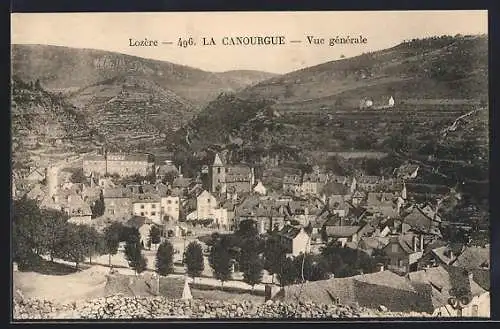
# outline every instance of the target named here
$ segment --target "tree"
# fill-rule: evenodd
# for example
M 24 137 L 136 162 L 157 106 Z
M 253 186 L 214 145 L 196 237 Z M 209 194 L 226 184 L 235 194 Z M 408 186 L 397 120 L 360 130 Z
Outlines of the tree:
M 147 263 L 145 258 L 141 251 L 140 239 L 140 235 L 137 229 L 135 228 L 130 230 L 130 234 L 126 243 L 125 250 L 125 254 L 130 266 L 135 270 L 136 274 L 143 272 L 146 268 Z
M 120 223 L 114 222 L 104 230 L 104 243 L 106 252 L 109 254 L 109 267 L 111 267 L 111 256 L 117 254 L 118 250 L 119 243 L 122 241 L 121 238 L 123 227 Z
M 58 243 L 64 238 L 64 234 L 66 234 L 65 228 L 67 224 L 68 216 L 64 213 L 60 211 L 51 209 L 40 209 L 41 218 L 40 225 L 41 226 L 37 234 L 41 240 L 40 241 L 42 247 L 43 253 L 48 252 L 52 262 L 58 247 Z
M 271 236 L 266 242 L 264 252 L 264 267 L 272 276 L 273 284 L 274 282 L 274 275 L 279 273 L 281 268 L 281 264 L 286 257 L 286 252 L 282 246 L 279 240 L 276 236 Z
M 153 225 L 150 230 L 149 235 L 151 243 L 152 244 L 156 245 L 160 243 L 161 241 L 161 233 L 159 228 L 155 225 Z
M 56 255 L 64 260 L 68 261 L 75 262 L 76 269 L 78 269 L 78 265 L 85 260 L 88 252 L 88 242 L 85 240 L 86 236 L 84 232 L 85 227 L 70 223 L 65 226 L 65 230 L 63 238 L 59 241 L 57 250 Z
M 31 200 L 24 197 L 24 198 L 17 200 L 13 200 L 12 209 L 12 237 L 13 259 L 18 262 L 19 270 L 27 270 L 35 266 L 38 255 L 39 250 L 41 250 L 41 241 L 40 237 L 37 233 L 40 229 L 41 215 L 39 207 L 34 200 Z
M 329 272 L 327 268 L 326 264 L 321 258 L 317 258 L 310 254 L 301 254 L 294 259 L 296 271 L 299 275 L 299 280 L 313 281 L 324 280 L 329 277 Z M 303 272 L 303 278 L 301 277 Z
M 85 255 L 89 258 L 89 262 L 92 263 L 92 256 L 101 254 L 103 248 L 101 246 L 103 242 L 103 236 L 98 233 L 94 227 L 87 226 L 85 225 L 80 227 L 80 232 L 84 241 L 85 251 Z
M 296 283 L 297 282 L 299 277 L 299 273 L 298 273 L 295 265 L 292 259 L 288 258 L 289 257 L 284 257 L 281 262 L 279 270 L 277 274 L 280 285 L 282 287 L 292 284 Z
M 172 244 L 168 240 L 161 243 L 157 251 L 155 265 L 157 273 L 161 275 L 165 276 L 174 272 L 173 261 L 173 256 L 174 252 Z
M 244 220 L 239 223 L 239 225 L 238 230 L 234 233 L 237 235 L 243 237 L 250 237 L 257 236 L 258 232 L 256 227 L 256 223 L 254 220 L 248 219 L 249 220 Z
M 212 247 L 209 259 L 209 263 L 213 270 L 215 278 L 221 281 L 221 286 L 223 287 L 224 282 L 231 278 L 231 257 L 229 251 L 223 242 L 220 242 Z
M 253 253 L 249 253 L 249 258 L 247 261 L 247 265 L 243 272 L 243 280 L 247 283 L 252 286 L 252 293 L 255 285 L 261 282 L 263 275 L 262 270 L 263 272 L 263 262 L 255 250 Z
M 251 266 L 252 259 L 258 254 L 259 249 L 259 241 L 256 235 L 252 237 L 247 237 L 241 241 L 240 246 L 241 251 L 239 259 L 240 271 L 245 272 L 249 266 Z
M 93 205 L 91 207 L 92 217 L 95 218 L 99 217 L 103 215 L 105 210 L 105 204 L 104 200 L 103 191 L 101 190 L 100 194 L 99 199 L 95 201 Z
M 202 246 L 195 241 L 193 241 L 188 244 L 186 251 L 186 258 L 187 272 L 189 276 L 193 278 L 194 283 L 195 278 L 200 276 L 204 269 L 204 259 L 203 255 Z

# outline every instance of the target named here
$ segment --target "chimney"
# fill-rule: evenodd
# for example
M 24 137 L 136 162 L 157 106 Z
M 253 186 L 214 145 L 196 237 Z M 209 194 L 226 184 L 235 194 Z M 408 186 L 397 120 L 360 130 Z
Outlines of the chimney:
M 418 238 L 419 237 L 415 236 L 413 238 L 413 249 L 415 253 L 417 250 L 417 242 Z
M 423 253 L 424 249 L 424 237 L 422 233 L 420 236 L 420 249 Z

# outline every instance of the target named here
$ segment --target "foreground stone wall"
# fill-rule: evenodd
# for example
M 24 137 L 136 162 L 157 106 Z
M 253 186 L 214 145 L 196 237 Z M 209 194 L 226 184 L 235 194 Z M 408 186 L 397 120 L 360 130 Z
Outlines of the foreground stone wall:
M 372 311 L 359 308 L 339 305 L 320 305 L 312 303 L 306 303 L 290 304 L 277 301 L 270 301 L 258 304 L 247 301 L 238 302 L 195 300 L 188 301 L 168 299 L 163 297 L 133 297 L 116 295 L 104 298 L 95 299 L 84 302 L 61 305 L 46 300 L 36 299 L 27 299 L 14 302 L 14 319 L 148 319 L 185 318 L 227 319 L 236 318 L 263 318 L 274 319 L 278 318 L 321 319 L 351 318 L 364 317 L 416 316 L 420 317 L 426 314 L 408 314 Z

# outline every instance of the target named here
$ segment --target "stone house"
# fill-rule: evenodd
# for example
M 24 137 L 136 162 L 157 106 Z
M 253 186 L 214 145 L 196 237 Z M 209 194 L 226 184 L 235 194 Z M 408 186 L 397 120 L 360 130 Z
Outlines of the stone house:
M 161 203 L 160 198 L 154 195 L 145 195 L 139 197 L 135 196 L 132 202 L 133 215 L 138 216 L 144 217 L 159 225 L 163 225 L 163 220 L 161 212 Z
M 165 196 L 161 197 L 160 202 L 160 208 L 163 219 L 167 217 L 169 221 L 173 221 L 176 222 L 179 220 L 180 210 L 180 200 L 179 196 L 170 194 L 172 195 L 170 195 Z
M 125 221 L 129 219 L 133 214 L 132 201 L 132 193 L 129 189 L 121 187 L 116 188 L 104 188 L 103 193 L 105 208 L 105 212 L 103 217 L 113 220 Z
M 390 237 L 389 242 L 383 249 L 384 254 L 388 257 L 389 260 L 388 269 L 401 273 L 406 273 L 417 270 L 418 260 L 423 256 L 424 246 L 424 242 L 423 235 L 407 234 L 404 234 Z
M 277 232 L 280 242 L 284 247 L 288 254 L 293 256 L 297 256 L 302 253 L 308 253 L 310 250 L 310 235 L 305 231 L 303 227 L 296 227 L 289 225 L 285 225 L 281 230 Z

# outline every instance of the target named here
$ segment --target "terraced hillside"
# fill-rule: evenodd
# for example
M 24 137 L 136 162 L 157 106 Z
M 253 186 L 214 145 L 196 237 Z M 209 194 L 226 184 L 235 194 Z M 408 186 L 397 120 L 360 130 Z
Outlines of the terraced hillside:
M 75 107 L 66 102 L 63 98 L 43 90 L 35 83 L 25 83 L 15 78 L 12 82 L 11 131 L 14 163 L 18 161 L 25 162 L 30 153 L 38 153 L 55 149 L 59 151 L 76 151 L 92 144 L 94 137 L 86 124 L 85 120 Z

